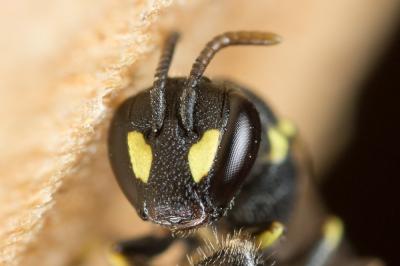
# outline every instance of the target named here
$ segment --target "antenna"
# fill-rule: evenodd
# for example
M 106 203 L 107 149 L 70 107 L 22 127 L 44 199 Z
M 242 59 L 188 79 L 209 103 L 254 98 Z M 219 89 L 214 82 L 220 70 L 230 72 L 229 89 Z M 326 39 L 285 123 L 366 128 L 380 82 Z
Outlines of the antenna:
M 228 32 L 218 35 L 208 42 L 195 61 L 193 65 L 189 76 L 186 82 L 184 90 L 182 92 L 180 99 L 180 111 L 181 121 L 186 131 L 192 131 L 193 127 L 193 115 L 196 98 L 196 88 L 203 75 L 206 68 L 216 53 L 223 48 L 234 45 L 271 45 L 279 43 L 281 38 L 277 35 L 273 33 L 250 31 L 238 31 L 234 32 Z
M 166 104 L 165 88 L 168 77 L 168 72 L 179 36 L 178 32 L 174 32 L 169 35 L 165 41 L 163 49 L 160 58 L 159 62 L 154 78 L 153 87 L 150 91 L 150 95 L 152 118 L 152 128 L 155 133 L 162 127 L 165 116 Z

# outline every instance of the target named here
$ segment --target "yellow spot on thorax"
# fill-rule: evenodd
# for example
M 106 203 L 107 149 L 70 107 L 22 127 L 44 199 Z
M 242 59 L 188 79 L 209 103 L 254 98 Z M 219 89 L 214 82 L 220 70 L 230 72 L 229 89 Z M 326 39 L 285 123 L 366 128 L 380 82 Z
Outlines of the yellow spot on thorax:
M 272 226 L 267 230 L 258 235 L 257 240 L 259 241 L 261 250 L 262 249 L 266 249 L 270 247 L 283 235 L 284 231 L 284 225 L 278 222 L 274 222 L 270 225 Z
M 323 226 L 322 231 L 324 239 L 328 245 L 329 244 L 332 248 L 336 248 L 340 242 L 343 236 L 344 227 L 343 223 L 340 218 L 336 217 L 337 216 L 333 216 L 328 218 L 328 219 Z
M 288 139 L 275 127 L 273 127 L 268 129 L 268 137 L 271 147 L 269 155 L 269 160 L 275 163 L 280 162 L 285 159 L 288 153 L 289 148 L 289 144 Z
M 287 157 L 289 151 L 290 145 L 290 139 L 293 138 L 296 133 L 296 129 L 292 123 L 288 120 L 280 120 L 276 126 L 269 128 L 267 133 L 271 148 L 269 155 L 269 160 L 274 163 L 279 163 Z
M 202 137 L 197 143 L 193 144 L 189 151 L 188 158 L 189 165 L 192 176 L 195 182 L 198 183 L 203 177 L 207 175 L 211 168 L 213 164 L 218 147 L 220 139 L 220 131 L 216 129 L 210 129 L 205 131 Z
M 297 129 L 296 127 L 290 120 L 286 119 L 280 119 L 278 123 L 278 127 L 279 131 L 283 133 L 287 138 L 292 138 L 296 135 L 297 131 Z
M 133 131 L 128 133 L 127 138 L 128 149 L 131 163 L 135 176 L 139 179 L 145 183 L 147 183 L 150 174 L 150 170 L 152 163 L 153 158 L 151 146 L 147 144 L 144 138 L 143 134 L 137 131 Z

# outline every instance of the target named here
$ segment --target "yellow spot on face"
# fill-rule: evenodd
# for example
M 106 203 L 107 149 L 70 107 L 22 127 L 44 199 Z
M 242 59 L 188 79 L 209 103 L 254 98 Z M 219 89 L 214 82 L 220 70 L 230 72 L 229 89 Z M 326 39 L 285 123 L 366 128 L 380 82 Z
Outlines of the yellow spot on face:
M 207 175 L 211 168 L 216 154 L 219 143 L 220 137 L 220 131 L 216 129 L 210 129 L 205 132 L 201 138 L 197 143 L 193 144 L 189 151 L 188 158 L 189 165 L 192 176 L 195 182 L 198 183 L 203 177 Z
M 151 146 L 147 144 L 144 138 L 143 134 L 137 131 L 133 131 L 128 133 L 127 138 L 128 149 L 131 163 L 135 176 L 139 179 L 145 183 L 147 183 L 150 174 L 150 170 L 152 163 L 152 159 L 153 159 Z
M 110 264 L 114 266 L 130 266 L 130 265 L 126 258 L 121 254 L 114 251 L 109 251 L 108 255 L 107 257 Z
M 329 218 L 328 219 L 325 223 L 322 229 L 325 241 L 333 248 L 336 248 L 337 246 L 340 242 L 343 236 L 344 226 L 342 220 L 337 217 L 334 216 Z
M 260 249 L 265 249 L 270 247 L 283 235 L 284 229 L 284 225 L 278 222 L 274 222 L 270 225 L 272 226 L 267 230 L 261 233 L 257 238 L 260 244 Z

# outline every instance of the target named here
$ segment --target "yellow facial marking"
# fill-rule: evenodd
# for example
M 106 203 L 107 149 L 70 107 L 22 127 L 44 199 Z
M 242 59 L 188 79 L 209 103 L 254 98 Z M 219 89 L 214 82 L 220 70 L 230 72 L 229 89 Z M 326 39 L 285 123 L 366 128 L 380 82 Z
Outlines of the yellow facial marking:
M 198 183 L 203 177 L 207 175 L 211 168 L 216 154 L 220 139 L 220 131 L 216 129 L 210 129 L 205 132 L 201 138 L 197 143 L 193 144 L 189 151 L 188 158 L 189 165 L 192 176 L 195 182 Z
M 337 246 L 340 242 L 343 236 L 344 226 L 343 227 L 343 222 L 338 217 L 332 216 L 334 217 L 329 217 L 327 221 L 325 223 L 322 230 L 325 241 L 333 248 L 336 248 Z
M 152 163 L 153 158 L 151 146 L 146 143 L 143 134 L 137 131 L 133 131 L 128 133 L 127 138 L 128 149 L 131 163 L 135 176 L 139 179 L 145 183 L 147 183 L 150 174 L 150 170 Z
M 260 244 L 260 248 L 263 249 L 269 248 L 271 246 L 283 235 L 284 229 L 284 225 L 278 222 L 274 222 L 270 225 L 272 226 L 267 230 L 261 233 L 257 238 Z

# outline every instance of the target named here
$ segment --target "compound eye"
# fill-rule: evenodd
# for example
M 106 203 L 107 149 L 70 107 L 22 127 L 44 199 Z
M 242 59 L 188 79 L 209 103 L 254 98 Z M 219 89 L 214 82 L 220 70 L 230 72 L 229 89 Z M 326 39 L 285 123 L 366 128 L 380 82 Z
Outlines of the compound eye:
M 189 151 L 188 158 L 189 165 L 192 176 L 195 182 L 197 183 L 201 181 L 203 177 L 207 176 L 212 167 L 217 151 L 220 140 L 220 131 L 216 129 L 210 129 L 205 131 L 202 137 L 197 143 L 193 144 Z
M 211 185 L 210 190 L 210 194 L 215 204 L 219 207 L 226 207 L 237 193 L 251 169 L 257 157 L 259 147 L 261 132 L 260 118 L 258 112 L 252 103 L 240 94 L 236 92 L 231 92 L 229 98 L 230 106 L 228 123 L 224 134 L 221 140 L 220 149 L 217 154 L 217 159 L 214 167 L 215 173 L 210 181 Z
M 144 136 L 141 132 L 136 131 L 132 131 L 127 134 L 127 140 L 128 150 L 130 158 L 131 164 L 135 177 L 142 181 L 142 182 L 147 183 L 150 173 L 153 158 L 151 146 L 146 143 Z

